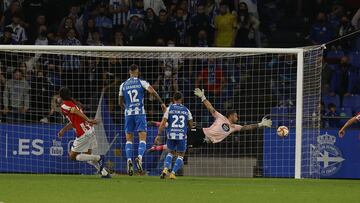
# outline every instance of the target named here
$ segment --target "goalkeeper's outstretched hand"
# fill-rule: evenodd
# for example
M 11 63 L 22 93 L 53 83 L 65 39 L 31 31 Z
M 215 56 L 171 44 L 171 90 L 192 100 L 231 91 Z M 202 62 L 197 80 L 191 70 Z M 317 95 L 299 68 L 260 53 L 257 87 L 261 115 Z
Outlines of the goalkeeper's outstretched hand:
M 259 123 L 258 124 L 259 127 L 269 127 L 269 129 L 272 125 L 272 120 L 268 118 L 265 117 L 261 119 L 263 120 Z
M 195 95 L 200 98 L 201 98 L 202 103 L 205 99 L 206 100 L 205 94 L 204 93 L 204 89 L 200 90 L 199 88 L 195 88 L 194 92 L 194 96 Z

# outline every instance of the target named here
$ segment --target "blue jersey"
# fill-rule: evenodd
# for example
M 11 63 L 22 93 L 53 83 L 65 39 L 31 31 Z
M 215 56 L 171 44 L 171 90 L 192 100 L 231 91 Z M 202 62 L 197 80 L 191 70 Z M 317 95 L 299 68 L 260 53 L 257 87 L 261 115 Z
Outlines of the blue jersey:
M 168 139 L 175 140 L 182 140 L 187 139 L 186 132 L 187 134 L 188 125 L 187 125 L 189 120 L 192 120 L 192 115 L 188 108 L 181 104 L 171 104 L 167 109 L 165 113 L 164 114 L 164 119 L 165 117 L 168 121 L 167 136 Z
M 131 77 L 123 83 L 121 84 L 119 92 L 119 96 L 123 96 L 124 97 L 125 107 L 125 116 L 138 115 L 145 115 L 144 100 L 145 91 L 150 85 L 149 83 L 145 81 L 135 77 Z

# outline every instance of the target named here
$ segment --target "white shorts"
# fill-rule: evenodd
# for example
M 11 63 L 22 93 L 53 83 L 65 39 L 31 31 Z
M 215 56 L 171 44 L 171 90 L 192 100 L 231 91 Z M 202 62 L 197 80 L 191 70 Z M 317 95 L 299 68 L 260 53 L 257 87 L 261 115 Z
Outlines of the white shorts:
M 97 147 L 97 142 L 95 134 L 95 131 L 85 132 L 81 137 L 78 137 L 75 139 L 71 148 L 71 152 L 72 151 L 80 153 L 82 152 L 86 152 L 90 149 L 93 149 Z

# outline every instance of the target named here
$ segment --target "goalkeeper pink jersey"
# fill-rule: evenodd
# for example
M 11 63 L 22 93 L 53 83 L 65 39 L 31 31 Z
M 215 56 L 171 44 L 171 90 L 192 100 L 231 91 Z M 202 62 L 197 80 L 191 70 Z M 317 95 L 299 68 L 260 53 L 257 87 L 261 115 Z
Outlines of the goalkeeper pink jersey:
M 214 123 L 208 128 L 203 128 L 203 131 L 205 135 L 212 143 L 216 143 L 220 142 L 226 138 L 228 136 L 234 132 L 239 131 L 240 131 L 242 127 L 241 125 L 231 124 L 229 120 L 224 116 L 218 112 L 216 111 L 212 114 L 215 119 Z

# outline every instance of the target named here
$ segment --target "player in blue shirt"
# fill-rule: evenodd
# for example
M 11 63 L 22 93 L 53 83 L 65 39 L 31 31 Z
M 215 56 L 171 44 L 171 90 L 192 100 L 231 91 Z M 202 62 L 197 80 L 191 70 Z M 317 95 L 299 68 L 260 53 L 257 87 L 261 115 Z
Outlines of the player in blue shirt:
M 169 106 L 164 114 L 164 115 L 158 130 L 158 134 L 155 139 L 154 143 L 159 144 L 161 139 L 160 135 L 161 135 L 168 122 L 169 125 L 166 130 L 167 140 L 167 146 L 170 151 L 167 155 L 165 159 L 164 168 L 161 174 L 160 178 L 164 179 L 167 174 L 172 162 L 173 156 L 177 156 L 174 166 L 170 175 L 170 179 L 176 179 L 175 173 L 182 167 L 183 163 L 183 159 L 187 146 L 187 131 L 189 126 L 191 128 L 193 124 L 193 120 L 191 112 L 182 103 L 183 97 L 180 92 L 175 92 L 173 98 L 174 103 Z
M 127 160 L 127 167 L 128 175 L 131 176 L 135 173 L 134 172 L 132 161 L 132 152 L 133 136 L 135 132 L 138 132 L 139 138 L 138 155 L 135 160 L 139 174 L 143 173 L 142 172 L 142 158 L 144 153 L 146 149 L 147 124 L 146 119 L 146 115 L 144 106 L 144 102 L 145 90 L 146 90 L 155 98 L 161 103 L 161 108 L 165 113 L 166 107 L 162 100 L 157 93 L 151 86 L 148 82 L 145 81 L 138 78 L 139 74 L 139 68 L 137 64 L 132 64 L 129 69 L 130 78 L 121 84 L 119 91 L 119 104 L 121 108 L 125 110 L 125 124 L 126 142 L 125 149 Z

